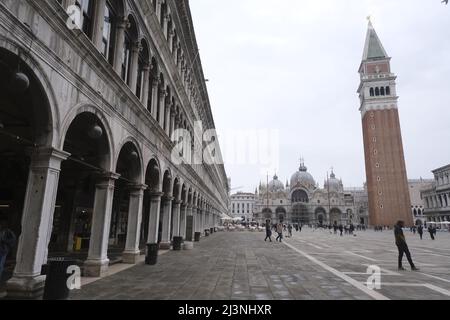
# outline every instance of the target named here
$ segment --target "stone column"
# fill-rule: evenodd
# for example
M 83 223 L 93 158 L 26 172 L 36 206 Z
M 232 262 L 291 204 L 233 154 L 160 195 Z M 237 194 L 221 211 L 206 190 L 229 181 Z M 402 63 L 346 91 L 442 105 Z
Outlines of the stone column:
M 109 261 L 107 254 L 111 221 L 112 206 L 115 182 L 120 176 L 114 173 L 110 173 L 101 177 L 96 187 L 92 221 L 91 233 L 88 257 L 87 261 L 85 261 L 85 276 L 90 277 L 102 277 L 107 272 L 109 265 Z
M 161 127 L 162 128 L 164 129 L 165 112 L 165 108 L 166 92 L 163 88 L 161 91 L 160 89 L 160 93 L 159 110 L 159 118 L 157 119 Z
M 175 108 L 173 105 L 171 110 L 170 117 L 170 124 L 169 133 L 169 137 L 171 137 L 174 132 L 176 128 L 175 119 L 176 117 L 175 112 Z
M 143 200 L 144 190 L 148 187 L 144 185 L 131 185 L 130 188 L 130 196 L 128 214 L 127 232 L 127 236 L 125 250 L 123 254 L 123 262 L 130 264 L 136 264 L 140 255 L 140 248 L 139 250 L 142 216 Z
M 122 65 L 124 52 L 125 32 L 128 22 L 127 18 L 122 18 L 117 25 L 116 34 L 116 39 L 114 53 L 114 62 L 113 67 L 116 72 L 119 76 L 121 76 L 122 70 Z
M 41 276 L 41 266 L 46 263 L 47 257 L 48 247 L 51 235 L 60 171 L 62 161 L 66 160 L 70 155 L 65 152 L 49 148 L 44 148 L 35 151 L 32 156 L 24 202 L 22 221 L 22 231 L 18 241 L 18 246 L 16 258 L 16 264 L 13 276 L 7 283 L 7 289 L 8 297 L 21 299 L 22 298 L 39 298 L 43 293 L 45 276 Z
M 170 137 L 171 115 L 171 103 L 168 103 L 165 109 L 165 120 L 164 127 L 166 134 Z
M 163 18 L 163 33 L 165 37 L 166 41 L 168 38 L 168 23 L 169 17 L 166 13 Z
M 156 1 L 156 11 L 155 13 L 158 19 L 158 21 L 161 21 L 161 6 L 162 0 L 153 0 Z
M 197 206 L 193 206 L 191 210 L 194 218 L 194 232 L 200 232 L 200 228 L 199 217 L 200 217 L 198 208 Z
M 102 48 L 103 44 L 102 40 L 103 38 L 105 8 L 106 6 L 106 0 L 96 0 L 94 3 L 94 11 L 95 15 L 93 19 L 93 30 L 92 41 L 93 43 L 96 47 L 99 52 L 102 52 Z
M 151 193 L 150 196 L 150 206 L 148 234 L 148 238 L 147 243 L 152 244 L 157 244 L 158 242 L 158 236 L 159 222 L 161 202 L 161 198 L 163 194 L 164 193 Z
M 162 236 L 160 246 L 161 249 L 165 250 L 169 250 L 170 248 L 171 243 L 170 234 L 171 220 L 172 202 L 174 199 L 173 197 L 165 197 L 163 200 L 163 211 Z
M 174 201 L 173 206 L 173 219 L 174 219 L 172 223 L 173 228 L 173 232 L 172 233 L 173 237 L 177 237 L 181 235 L 180 229 L 181 223 L 180 218 L 181 220 L 181 203 L 183 202 L 176 200 L 178 201 Z
M 152 84 L 152 92 L 151 107 L 151 111 L 150 109 L 153 118 L 157 121 L 158 121 L 157 117 L 158 103 L 158 96 L 159 84 L 159 80 L 156 78 L 155 78 Z
M 141 102 L 144 106 L 147 109 L 152 106 L 149 106 L 149 102 L 148 100 L 150 88 L 149 87 L 150 67 L 148 64 L 144 66 L 143 71 L 143 81 L 141 91 L 141 99 L 140 97 Z
M 174 39 L 175 33 L 172 27 L 172 30 L 169 31 L 169 35 L 168 39 L 170 52 L 173 53 L 174 49 Z
M 180 236 L 183 237 L 184 240 L 186 236 L 186 225 L 187 209 L 187 205 L 183 204 L 181 206 L 180 226 Z
M 128 79 L 129 86 L 131 90 L 135 95 L 137 91 L 137 85 L 139 66 L 139 54 L 142 49 L 141 43 L 137 42 L 133 44 L 131 52 L 131 59 L 130 70 L 131 68 L 129 75 L 130 75 L 130 79 Z M 140 89 L 143 90 L 143 88 Z

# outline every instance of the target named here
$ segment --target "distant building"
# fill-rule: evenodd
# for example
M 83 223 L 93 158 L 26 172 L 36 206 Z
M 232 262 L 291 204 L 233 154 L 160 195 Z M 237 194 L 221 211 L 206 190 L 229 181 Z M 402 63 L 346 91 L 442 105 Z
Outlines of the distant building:
M 275 223 L 282 221 L 287 223 L 312 224 L 324 225 L 333 224 L 341 224 L 345 225 L 350 223 L 368 225 L 368 217 L 367 192 L 364 188 L 354 189 L 344 189 L 342 180 L 336 178 L 336 176 L 333 171 L 331 175 L 324 183 L 324 187 L 321 189 L 312 176 L 308 171 L 304 163 L 302 162 L 298 171 L 293 174 L 289 183 L 283 184 L 275 175 L 268 185 L 264 184 L 260 184 L 255 209 L 254 218 L 257 223 Z
M 408 180 L 411 202 L 411 212 L 415 225 L 423 224 L 426 222 L 425 209 L 425 203 L 421 196 L 422 190 L 429 188 L 433 185 L 433 179 L 411 179 Z
M 230 215 L 233 217 L 239 217 L 248 222 L 251 222 L 253 219 L 253 212 L 255 205 L 256 195 L 252 193 L 239 192 L 230 196 L 230 200 L 231 198 L 230 205 L 231 205 L 230 210 Z
M 421 191 L 421 196 L 424 202 L 425 208 L 425 214 L 427 221 L 432 222 L 439 222 L 450 221 L 450 164 L 432 171 L 434 175 L 434 180 L 431 185 L 427 188 Z

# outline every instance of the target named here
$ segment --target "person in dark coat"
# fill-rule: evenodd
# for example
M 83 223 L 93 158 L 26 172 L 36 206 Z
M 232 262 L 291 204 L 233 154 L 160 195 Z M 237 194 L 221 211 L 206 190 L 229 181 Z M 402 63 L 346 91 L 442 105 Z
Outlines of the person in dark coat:
M 434 235 L 435 233 L 433 229 L 433 226 L 430 224 L 429 228 L 428 226 L 428 231 L 432 240 L 436 240 L 435 239 Z
M 394 228 L 395 241 L 398 249 L 399 254 L 398 259 L 398 269 L 401 271 L 407 270 L 403 268 L 402 263 L 403 255 L 405 254 L 410 265 L 412 271 L 418 271 L 419 269 L 415 267 L 414 263 L 413 263 L 412 259 L 405 237 L 403 233 L 404 221 L 398 221 Z
M 344 228 L 342 224 L 339 225 L 340 236 L 343 236 L 343 232 Z
M 417 229 L 419 235 L 421 240 L 422 240 L 423 234 L 423 226 L 421 225 L 419 225 Z
M 272 232 L 269 224 L 267 224 L 266 227 L 266 237 L 264 241 L 267 241 L 267 239 L 271 240 L 269 241 L 272 242 L 271 235 L 272 237 Z

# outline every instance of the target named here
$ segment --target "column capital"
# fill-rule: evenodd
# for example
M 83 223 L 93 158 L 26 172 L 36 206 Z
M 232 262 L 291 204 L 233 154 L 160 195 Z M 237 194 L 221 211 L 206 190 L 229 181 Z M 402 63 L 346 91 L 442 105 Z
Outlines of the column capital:
M 143 191 L 147 189 L 149 187 L 145 184 L 128 184 L 128 186 L 127 186 L 130 191 L 134 192 L 139 191 Z
M 117 28 L 122 29 L 126 29 L 130 27 L 131 26 L 129 22 L 128 17 L 118 17 L 117 22 L 118 20 L 117 27 Z
M 166 202 L 170 202 L 176 199 L 172 196 L 164 196 L 163 195 L 162 200 Z
M 174 204 L 176 205 L 180 205 L 181 206 L 183 202 L 182 200 L 174 200 Z
M 31 156 L 32 162 L 30 166 L 33 168 L 51 168 L 59 170 L 61 166 L 61 162 L 68 159 L 71 154 L 64 151 L 55 149 L 50 147 L 46 147 L 40 148 L 33 149 Z

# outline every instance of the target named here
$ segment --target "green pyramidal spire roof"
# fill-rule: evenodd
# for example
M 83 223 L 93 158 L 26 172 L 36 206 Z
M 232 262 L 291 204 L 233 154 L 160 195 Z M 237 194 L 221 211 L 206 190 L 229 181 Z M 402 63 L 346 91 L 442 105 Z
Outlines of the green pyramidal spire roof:
M 363 57 L 363 61 L 371 59 L 387 58 L 388 56 L 371 22 L 369 20 L 368 30 L 365 45 Z

